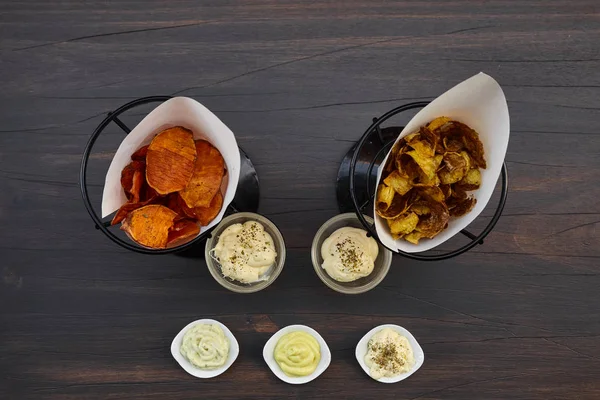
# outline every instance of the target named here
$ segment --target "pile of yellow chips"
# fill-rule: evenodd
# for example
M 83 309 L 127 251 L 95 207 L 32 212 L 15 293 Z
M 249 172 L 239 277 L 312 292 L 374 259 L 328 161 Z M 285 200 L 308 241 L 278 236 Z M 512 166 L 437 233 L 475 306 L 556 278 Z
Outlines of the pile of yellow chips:
M 466 192 L 478 189 L 481 183 L 480 168 L 486 169 L 483 146 L 476 131 L 464 124 L 445 117 L 438 117 L 425 126 L 399 140 L 393 148 L 387 160 L 382 177 L 382 182 L 378 187 L 376 199 L 376 213 L 386 220 L 394 240 L 401 238 L 416 245 L 421 238 L 433 238 L 447 227 L 450 218 L 465 215 L 474 207 L 476 200 Z

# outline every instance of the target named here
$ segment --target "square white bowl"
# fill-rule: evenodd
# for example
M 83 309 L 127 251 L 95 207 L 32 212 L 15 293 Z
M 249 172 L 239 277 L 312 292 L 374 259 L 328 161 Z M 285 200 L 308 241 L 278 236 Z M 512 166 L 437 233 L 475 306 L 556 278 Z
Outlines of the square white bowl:
M 191 375 L 200 378 L 213 378 L 225 372 L 235 361 L 239 354 L 239 344 L 231 331 L 223 324 L 218 321 L 211 319 L 201 319 L 190 323 L 181 330 L 176 336 L 172 342 L 171 347 L 171 351 L 172 355 L 182 368 Z M 180 349 L 184 335 L 192 326 L 197 324 L 216 324 L 222 328 L 226 337 L 229 341 L 230 346 L 228 356 L 226 362 L 222 367 L 215 369 L 200 369 L 192 364 L 180 353 Z
M 366 364 L 364 359 L 367 353 L 369 339 L 377 332 L 385 328 L 390 328 L 407 338 L 413 350 L 415 362 L 411 369 L 407 372 L 391 377 L 384 377 L 375 380 L 384 383 L 395 383 L 403 380 L 407 378 L 417 371 L 424 364 L 424 353 L 421 347 L 413 335 L 406 329 L 400 326 L 392 324 L 386 324 L 375 327 L 371 330 L 361 339 L 357 345 L 355 353 L 358 362 L 367 375 L 371 376 L 370 369 Z
M 263 349 L 263 356 L 265 361 L 271 370 L 278 378 L 287 383 L 292 384 L 305 384 L 315 379 L 323 373 L 329 367 L 331 360 L 331 353 L 329 348 L 325 341 L 319 333 L 310 327 L 303 325 L 291 325 L 281 329 L 277 332 L 268 340 Z M 292 377 L 288 376 L 281 370 L 274 357 L 274 350 L 279 339 L 284 335 L 294 331 L 299 331 L 307 333 L 314 337 L 320 345 L 321 359 L 315 370 L 312 374 L 302 377 Z

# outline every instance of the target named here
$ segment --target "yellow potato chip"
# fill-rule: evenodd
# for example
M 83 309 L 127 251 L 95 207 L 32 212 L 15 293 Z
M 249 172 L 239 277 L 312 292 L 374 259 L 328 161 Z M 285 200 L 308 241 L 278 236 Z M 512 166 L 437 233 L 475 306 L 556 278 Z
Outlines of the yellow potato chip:
M 472 168 L 474 168 L 474 163 L 473 161 L 467 152 L 463 150 L 463 151 L 460 152 L 460 155 L 465 159 L 466 165 L 466 170 L 468 170 Z
M 424 187 L 419 189 L 419 193 L 423 199 L 429 197 L 436 201 L 437 202 L 443 203 L 445 199 L 445 196 L 443 192 L 440 187 L 436 186 L 431 186 L 433 187 Z
M 410 194 L 403 196 L 396 194 L 393 199 L 392 203 L 388 208 L 384 210 L 375 208 L 378 215 L 385 219 L 394 219 L 406 212 L 412 203 L 414 197 Z
M 479 188 L 481 184 L 481 174 L 479 168 L 470 169 L 460 182 L 460 185 L 466 190 L 475 190 Z
M 398 142 L 398 143 L 394 145 L 388 157 L 388 160 L 395 160 L 397 156 L 400 151 L 401 146 L 402 147 L 400 142 Z M 385 166 L 384 169 L 384 175 L 387 174 L 391 173 L 394 169 L 394 163 L 388 161 Z
M 420 239 L 424 237 L 425 237 L 422 233 L 416 230 L 402 237 L 409 242 L 414 244 L 418 244 Z
M 456 121 L 454 121 L 455 126 L 459 128 L 461 133 L 463 142 L 470 155 L 474 161 L 477 166 L 481 168 L 486 169 L 487 165 L 484 156 L 484 150 L 483 145 L 479 138 L 479 136 L 477 132 L 466 125 Z
M 445 228 L 449 219 L 449 212 L 447 207 L 444 203 L 435 201 L 430 198 L 428 200 L 424 200 L 430 209 L 430 213 L 421 217 L 417 227 L 418 230 L 423 233 L 423 237 L 433 238 Z
M 452 186 L 450 185 L 442 184 L 444 185 L 440 185 L 440 189 L 441 189 L 446 199 L 450 198 L 452 194 Z
M 400 175 L 398 171 L 394 171 L 383 181 L 386 186 L 391 187 L 399 194 L 402 195 L 406 194 L 411 189 L 412 185 L 410 181 L 406 178 Z
M 425 203 L 419 202 L 412 204 L 409 209 L 412 213 L 413 212 L 419 216 L 424 215 L 431 213 L 431 210 Z
M 431 177 L 427 176 L 423 171 L 419 169 L 419 178 L 414 184 L 414 186 L 439 186 L 441 183 L 438 175 L 436 174 Z M 443 157 L 440 153 L 434 157 L 434 161 L 436 166 L 436 170 L 440 168 L 440 164 L 443 158 Z
M 438 170 L 442 167 L 441 166 L 443 160 L 443 156 L 442 154 L 438 154 L 436 155 L 435 155 L 434 159 L 436 167 L 436 170 Z
M 441 183 L 439 178 L 438 175 L 434 175 L 433 178 L 429 178 L 422 172 L 419 173 L 419 178 L 414 184 L 415 187 L 420 187 L 437 186 Z
M 427 125 L 427 128 L 432 131 L 434 131 L 446 124 L 452 121 L 451 120 L 451 119 L 447 117 L 443 116 L 442 117 L 438 117 L 432 121 Z
M 467 171 L 467 161 L 461 154 L 454 152 L 448 152 L 443 155 L 443 160 L 445 168 L 448 172 L 452 172 L 459 169 L 463 171 Z
M 381 184 L 378 188 L 376 202 L 376 208 L 383 211 L 387 210 L 390 206 L 393 200 L 395 194 L 395 190 L 391 187 Z
M 397 235 L 402 235 L 407 234 L 413 231 L 416 227 L 419 221 L 419 217 L 414 213 L 410 213 L 391 220 L 387 220 L 391 233 Z
M 419 132 L 415 132 L 410 134 L 409 134 L 403 137 L 403 140 L 407 143 L 411 142 L 414 139 L 419 135 Z
M 420 153 L 415 150 L 405 153 L 412 157 L 421 170 L 427 177 L 429 179 L 433 179 L 436 172 L 435 160 L 433 156 L 429 157 L 427 155 Z
M 406 150 L 402 150 L 400 154 L 397 155 L 396 160 L 396 167 L 398 172 L 404 177 L 412 181 L 419 177 L 420 171 L 419 167 L 412 158 L 404 152 L 404 154 L 402 151 L 409 151 L 405 149 Z
M 440 140 L 440 136 L 432 131 L 426 127 L 421 127 L 419 131 L 420 137 L 423 141 L 427 142 L 429 146 L 430 146 L 434 153 L 443 153 L 443 148 Z
M 442 184 L 452 184 L 457 182 L 461 180 L 465 174 L 465 171 L 462 169 L 457 169 L 451 172 L 450 172 L 445 168 L 444 168 L 439 171 L 439 177 Z
M 424 140 L 414 140 L 408 144 L 416 151 L 424 155 L 431 157 L 433 157 L 435 153 L 435 147 L 433 146 L 428 142 Z
M 446 151 L 456 152 L 460 151 L 465 147 L 461 139 L 460 141 L 460 137 L 452 136 L 447 136 L 443 138 L 443 146 Z
M 451 197 L 455 198 L 456 199 L 465 199 L 468 197 L 465 189 L 459 184 L 456 184 L 452 185 L 452 192 Z
M 453 199 L 449 202 L 448 206 L 450 207 L 449 210 L 450 215 L 454 217 L 458 217 L 466 214 L 473 209 L 477 201 L 474 197 L 470 197 L 465 199 L 459 200 Z

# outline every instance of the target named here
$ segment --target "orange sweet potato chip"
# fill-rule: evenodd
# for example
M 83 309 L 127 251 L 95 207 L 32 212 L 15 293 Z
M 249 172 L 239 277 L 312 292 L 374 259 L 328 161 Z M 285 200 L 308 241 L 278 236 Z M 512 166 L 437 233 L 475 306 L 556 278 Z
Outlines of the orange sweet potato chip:
M 222 207 L 223 203 L 223 199 L 222 195 L 219 190 L 210 203 L 209 207 L 194 207 L 193 211 L 198 221 L 203 226 L 208 225 L 219 213 Z
M 175 212 L 162 205 L 152 204 L 131 211 L 123 222 L 121 229 L 128 233 L 131 238 L 140 244 L 152 248 L 165 248 L 167 244 L 169 232 L 174 224 L 174 219 L 178 216 Z
M 200 231 L 200 228 L 196 222 L 192 220 L 188 219 L 182 219 L 175 222 L 168 235 L 167 246 L 181 244 L 187 240 L 198 235 Z
M 147 153 L 148 151 L 149 145 L 147 145 L 140 148 L 130 156 L 133 161 L 144 161 L 145 163 Z
M 189 219 L 196 219 L 195 215 L 192 209 L 187 208 L 187 207 L 181 198 L 180 199 L 179 193 L 175 192 L 163 197 L 164 200 L 162 204 L 164 205 L 178 214 L 176 220 Z
M 121 185 L 128 200 L 131 198 L 131 188 L 133 184 L 133 176 L 135 172 L 135 168 L 131 165 L 134 163 L 130 163 L 122 170 L 121 177 Z
M 116 213 L 111 222 L 111 226 L 117 224 L 121 222 L 126 218 L 128 214 L 134 210 L 155 202 L 159 197 L 154 197 L 147 200 L 138 202 L 128 202 L 122 205 Z
M 141 188 L 141 184 L 143 184 L 145 179 L 144 180 L 145 163 L 138 161 L 134 161 L 129 164 L 122 170 L 121 177 L 121 184 L 124 190 L 126 196 L 128 200 L 132 200 L 134 196 L 134 190 L 137 195 L 138 199 L 135 201 L 139 201 L 139 195 Z
M 193 174 L 196 160 L 196 148 L 191 131 L 182 127 L 174 127 L 163 131 L 156 136 L 149 145 L 146 157 L 146 178 L 149 186 L 156 190 L 157 193 L 164 195 L 184 189 L 188 184 Z
M 111 222 L 111 226 L 119 223 L 123 221 L 130 212 L 134 210 L 143 206 L 143 204 L 137 203 L 128 203 L 130 202 L 123 204 L 116 213 Z
M 178 203 L 176 207 L 179 211 L 178 211 L 180 214 L 192 219 L 197 219 L 196 213 L 195 212 L 193 208 L 188 207 L 184 200 L 181 197 L 179 193 L 177 193 L 176 196 L 177 203 Z
M 156 191 L 148 185 L 144 178 L 144 183 L 143 183 L 141 192 L 140 193 L 140 201 L 142 202 L 147 201 L 160 197 Z
M 171 193 L 165 197 L 165 200 L 164 205 L 170 209 L 176 212 L 181 218 L 185 218 L 186 216 L 181 209 L 181 208 L 178 201 L 178 193 Z
M 137 192 L 137 196 L 132 196 L 130 200 L 121 206 L 111 221 L 111 225 L 117 224 L 123 221 L 130 212 L 138 208 L 151 204 L 161 204 L 164 199 L 155 192 L 154 189 L 150 188 L 145 181 L 143 173 L 139 174 L 137 170 L 134 174 L 136 185 L 141 185 L 141 189 Z M 141 182 L 139 182 L 139 176 L 141 176 Z
M 130 201 L 135 203 L 136 202 L 140 202 L 140 194 L 142 190 L 145 183 L 145 175 L 144 170 L 135 170 L 132 181 L 132 186 L 130 191 L 131 195 Z
M 201 207 L 209 207 L 213 198 L 219 190 L 224 173 L 224 160 L 220 152 L 208 142 L 203 140 L 197 140 L 195 144 L 197 155 L 194 171 L 191 179 L 185 188 L 180 193 L 181 197 L 190 208 Z

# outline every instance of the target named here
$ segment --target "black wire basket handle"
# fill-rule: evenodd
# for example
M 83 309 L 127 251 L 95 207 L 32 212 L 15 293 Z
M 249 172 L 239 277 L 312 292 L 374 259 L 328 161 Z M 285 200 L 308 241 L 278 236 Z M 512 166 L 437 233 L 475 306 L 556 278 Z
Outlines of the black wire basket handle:
M 387 154 L 395 140 L 385 143 L 382 133 L 381 124 L 396 114 L 413 109 L 426 107 L 429 103 L 428 101 L 409 103 L 390 110 L 379 118 L 374 118 L 373 122 L 366 131 L 358 142 L 350 163 L 349 182 L 349 192 L 355 212 L 361 223 L 369 233 L 373 237 L 380 243 L 387 248 L 378 237 L 374 224 L 369 223 L 364 216 L 363 212 L 368 205 L 372 204 L 376 191 L 376 185 L 371 188 L 367 179 L 367 201 L 360 205 L 357 198 L 355 178 L 356 172 L 356 167 L 360 151 L 363 147 L 372 133 L 376 132 L 378 138 L 382 145 L 381 149 L 373 158 L 368 169 L 369 172 L 367 176 L 370 177 L 376 161 L 381 153 Z M 490 233 L 498 221 L 503 211 L 507 199 L 508 189 L 508 174 L 506 165 L 504 162 L 501 171 L 501 192 L 499 201 L 494 214 L 488 225 L 483 230 L 478 236 L 465 229 L 459 231 L 464 235 L 470 239 L 470 242 L 455 250 L 440 254 L 430 254 L 408 253 L 400 250 L 388 249 L 411 259 L 423 261 L 436 261 L 448 259 L 459 255 L 469 250 L 475 246 L 484 243 L 483 239 Z

